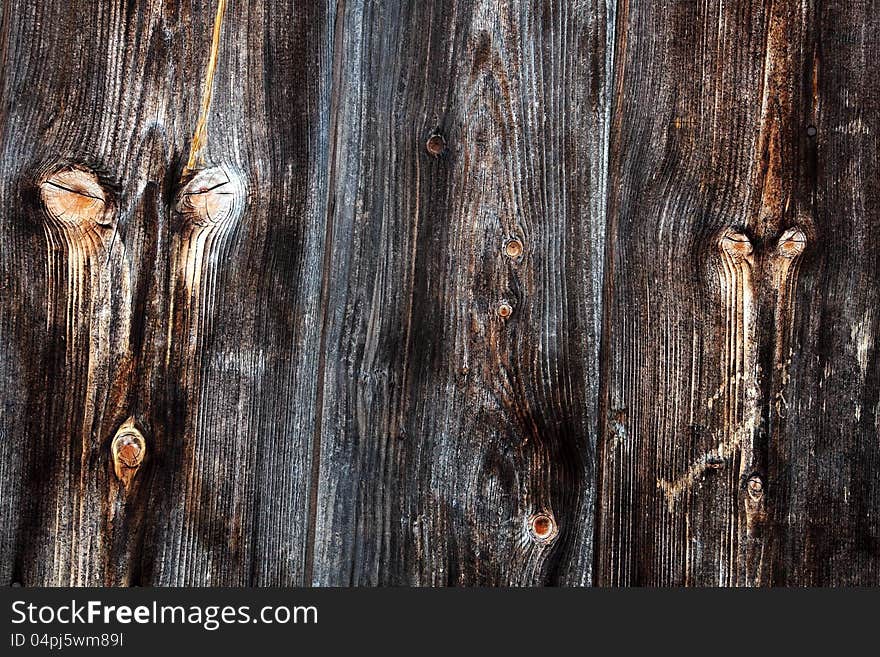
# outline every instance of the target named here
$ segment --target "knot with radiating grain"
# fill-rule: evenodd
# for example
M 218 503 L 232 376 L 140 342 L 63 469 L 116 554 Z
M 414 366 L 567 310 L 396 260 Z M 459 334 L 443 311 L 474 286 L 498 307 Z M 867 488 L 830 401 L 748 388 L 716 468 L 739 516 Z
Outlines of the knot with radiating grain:
M 129 488 L 133 479 L 143 462 L 146 455 L 146 441 L 140 430 L 135 426 L 133 418 L 129 418 L 118 430 L 112 442 L 111 449 L 115 475 L 121 482 L 125 489 Z
M 782 233 L 777 246 L 777 253 L 782 256 L 788 258 L 793 258 L 802 254 L 806 248 L 807 238 L 804 232 L 796 227 L 791 227 Z
M 226 167 L 216 167 L 199 171 L 187 182 L 178 198 L 177 211 L 195 226 L 214 226 L 226 223 L 236 215 L 243 201 L 243 186 L 239 176 Z
M 720 242 L 721 250 L 736 263 L 741 262 L 751 256 L 753 252 L 753 247 L 751 241 L 745 233 L 737 231 L 733 229 L 728 229 L 722 236 Z
M 108 226 L 111 222 L 104 191 L 96 175 L 83 169 L 71 167 L 57 171 L 46 177 L 39 185 L 41 200 L 50 220 L 62 226 L 90 229 L 95 226 Z

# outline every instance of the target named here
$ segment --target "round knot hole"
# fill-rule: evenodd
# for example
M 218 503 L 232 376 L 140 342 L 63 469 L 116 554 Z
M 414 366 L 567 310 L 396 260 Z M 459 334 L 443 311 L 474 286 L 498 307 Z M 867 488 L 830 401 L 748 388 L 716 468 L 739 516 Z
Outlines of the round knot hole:
M 558 528 L 554 517 L 549 512 L 540 512 L 531 516 L 529 520 L 529 531 L 534 541 L 541 542 L 547 542 L 553 539 L 558 533 Z
M 747 480 L 747 491 L 750 498 L 755 501 L 759 501 L 764 495 L 764 484 L 760 476 L 754 475 Z
M 111 444 L 111 451 L 115 474 L 127 490 L 143 461 L 146 455 L 146 444 L 143 434 L 135 427 L 133 418 L 129 418 L 118 430 Z
M 238 173 L 227 167 L 213 167 L 198 171 L 185 185 L 178 198 L 176 209 L 179 214 L 185 217 L 194 225 L 204 227 L 225 224 L 238 216 L 244 204 L 245 196 L 244 184 Z
M 127 467 L 134 468 L 140 465 L 142 450 L 137 438 L 131 434 L 127 434 L 116 439 L 116 447 L 119 460 Z
M 753 246 L 748 236 L 741 232 L 732 229 L 725 232 L 720 241 L 720 245 L 723 252 L 735 262 L 740 262 L 753 254 Z
M 54 172 L 40 183 L 41 200 L 50 218 L 64 226 L 109 226 L 112 220 L 107 209 L 106 195 L 96 175 L 90 171 L 80 168 L 71 167 Z
M 426 149 L 429 154 L 435 157 L 438 157 L 444 154 L 446 150 L 446 141 L 442 135 L 438 134 L 434 134 L 427 139 Z
M 516 238 L 512 238 L 505 243 L 504 248 L 504 252 L 506 256 L 512 259 L 518 259 L 524 254 L 524 247 L 523 242 Z

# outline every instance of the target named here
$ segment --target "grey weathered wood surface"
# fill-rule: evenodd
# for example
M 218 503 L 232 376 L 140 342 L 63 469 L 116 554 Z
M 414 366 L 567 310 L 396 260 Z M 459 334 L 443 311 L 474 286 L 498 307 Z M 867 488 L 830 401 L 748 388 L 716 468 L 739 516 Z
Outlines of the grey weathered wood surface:
M 877 584 L 880 555 L 878 406 L 876 337 L 878 190 L 876 181 L 878 112 L 877 64 L 869 54 L 880 37 L 876 3 L 709 2 L 704 3 L 621 4 L 617 28 L 615 109 L 612 121 L 604 374 L 596 581 L 601 584 L 782 585 Z M 752 254 L 740 261 L 725 255 L 723 237 L 730 230 L 751 243 Z M 788 229 L 800 230 L 806 239 L 802 254 L 788 258 Z
M 264 2 L 202 1 L 0 0 L 0 583 L 194 585 L 877 584 L 880 567 L 880 367 L 877 362 L 879 66 L 872 54 L 880 40 L 877 3 L 510 0 Z M 129 429 L 144 439 L 143 463 L 120 479 L 114 439 Z M 69 174 L 93 180 L 100 200 L 63 189 Z M 82 212 L 100 206 L 100 222 Z
M 311 454 L 315 433 L 328 168 L 327 143 L 331 50 L 325 9 L 308 3 L 230 3 L 223 21 L 203 162 L 229 167 L 245 181 L 245 207 L 216 225 L 200 227 L 174 211 L 201 106 L 217 3 L 11 2 L 3 1 L 3 261 L 2 370 L 4 395 L 2 481 L 3 578 L 45 584 L 302 584 L 307 550 Z M 115 227 L 92 240 L 52 236 L 36 185 L 46 171 L 70 162 L 96 169 L 108 193 Z M 147 457 L 130 491 L 120 491 L 113 474 L 109 445 L 119 426 L 132 415 L 146 437 Z
M 544 582 L 587 583 L 591 572 L 600 285 L 604 245 L 602 161 L 605 153 L 604 86 L 604 15 L 591 5 L 481 2 L 346 3 L 337 19 L 337 61 L 331 177 L 324 357 L 313 580 L 320 584 L 536 584 Z M 549 543 L 529 540 L 528 519 L 541 512 L 553 516 L 563 531 Z M 523 255 L 512 259 L 504 250 L 510 238 L 523 245 Z M 431 137 L 446 149 L 433 156 L 425 146 Z M 513 309 L 508 319 L 498 317 L 497 308 L 506 301 Z

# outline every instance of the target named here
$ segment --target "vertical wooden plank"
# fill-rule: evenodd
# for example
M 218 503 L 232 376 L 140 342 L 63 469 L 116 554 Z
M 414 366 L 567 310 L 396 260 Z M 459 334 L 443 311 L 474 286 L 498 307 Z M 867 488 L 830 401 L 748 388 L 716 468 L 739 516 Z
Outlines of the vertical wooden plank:
M 602 584 L 836 584 L 877 582 L 877 489 L 870 474 L 877 462 L 874 342 L 877 258 L 870 248 L 876 216 L 876 187 L 872 177 L 877 109 L 866 52 L 877 37 L 870 2 L 817 10 L 814 4 L 742 2 L 699 5 L 681 2 L 661 7 L 624 5 L 619 23 L 611 170 L 606 389 L 603 395 L 598 580 Z
M 330 48 L 325 8 L 319 4 L 275 2 L 266 8 L 242 2 L 35 3 L 3 3 L 3 58 L 16 61 L 3 86 L 2 202 L 4 207 L 2 266 L 2 379 L 8 391 L 2 426 L 5 471 L 2 484 L 3 576 L 30 584 L 295 584 L 303 582 L 316 389 L 318 324 L 325 215 L 326 141 Z M 92 172 L 105 197 L 100 222 L 69 213 L 71 190 L 58 189 L 58 172 L 70 167 Z M 140 466 L 120 480 L 113 447 L 131 449 L 133 431 L 144 440 Z M 56 213 L 45 196 L 62 193 Z
M 880 363 L 878 347 L 880 287 L 877 236 L 880 225 L 880 183 L 877 154 L 880 150 L 880 95 L 876 82 L 880 72 L 875 54 L 880 38 L 879 5 L 874 1 L 841 4 L 823 3 L 807 21 L 815 35 L 805 50 L 799 81 L 802 90 L 797 110 L 801 120 L 798 133 L 792 136 L 801 149 L 799 172 L 805 187 L 803 205 L 815 226 L 805 252 L 793 305 L 792 349 L 786 361 L 786 386 L 779 391 L 780 429 L 772 444 L 767 492 L 775 533 L 768 565 L 767 582 L 780 586 L 876 585 L 880 579 L 880 484 L 875 474 L 880 466 Z
M 339 3 L 332 148 L 330 275 L 326 294 L 321 434 L 312 578 L 315 584 L 488 584 L 589 583 L 591 576 L 599 311 L 604 246 L 605 70 L 605 8 L 601 3 L 461 0 L 447 3 L 351 2 Z
M 269 3 L 230 2 L 223 20 L 205 150 L 195 157 L 196 167 L 223 166 L 245 186 L 245 205 L 233 225 L 196 224 L 175 233 L 172 320 L 179 347 L 171 351 L 180 373 L 178 433 L 151 490 L 151 505 L 167 509 L 151 518 L 142 563 L 145 580 L 163 584 L 295 585 L 305 583 L 312 445 L 314 436 L 324 230 L 326 219 L 326 145 L 332 44 L 325 4 L 281 1 Z M 196 70 L 201 85 L 207 60 L 207 47 Z M 214 4 L 200 10 L 213 16 Z
M 164 95 L 160 90 L 160 69 L 150 65 L 152 51 L 163 43 L 152 39 L 162 18 L 154 11 L 134 11 L 107 4 L 4 2 L 4 59 L 15 62 L 4 79 L 3 98 L 5 124 L 2 161 L 3 245 L 3 279 L 9 294 L 3 297 L 5 399 L 14 407 L 4 418 L 4 445 L 15 472 L 3 479 L 3 525 L 13 532 L 4 561 L 7 576 L 29 584 L 76 585 L 116 582 L 114 563 L 127 548 L 125 531 L 117 532 L 122 495 L 113 472 L 108 446 L 117 428 L 139 409 L 123 408 L 133 368 L 129 345 L 133 315 L 131 288 L 140 282 L 127 265 L 129 244 L 120 239 L 120 215 L 126 213 L 139 177 L 125 175 L 151 156 L 161 137 L 145 117 L 159 116 Z M 89 197 L 94 211 L 78 212 L 78 205 Z
M 804 140 L 796 140 L 807 6 L 743 1 L 738 2 L 622 4 L 618 23 L 609 203 L 610 244 L 606 336 L 597 581 L 603 584 L 714 585 L 757 583 L 765 577 L 768 513 L 764 498 L 770 442 L 778 440 L 773 391 L 778 390 L 789 348 L 791 290 L 796 289 L 803 234 L 812 230 L 799 187 Z

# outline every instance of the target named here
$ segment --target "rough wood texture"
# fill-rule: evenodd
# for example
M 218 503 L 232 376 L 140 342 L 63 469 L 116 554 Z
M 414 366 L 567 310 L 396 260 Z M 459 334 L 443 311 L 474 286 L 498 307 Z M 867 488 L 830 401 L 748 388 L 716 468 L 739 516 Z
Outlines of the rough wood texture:
M 317 584 L 497 584 L 588 583 L 591 573 L 600 286 L 604 253 L 603 164 L 605 151 L 604 82 L 604 16 L 599 5 L 563 3 L 472 1 L 437 3 L 346 3 L 338 18 L 328 283 L 318 501 L 313 582 Z M 529 517 L 542 512 L 552 516 L 560 531 L 554 538 L 536 539 L 529 529 Z M 513 239 L 522 245 L 522 254 L 505 246 Z
M 877 2 L 553 0 L 268 0 L 132 0 L 0 0 L 0 582 L 33 585 L 535 585 L 793 585 L 878 584 L 880 573 L 880 369 L 877 356 L 880 109 Z
M 602 584 L 692 585 L 877 584 L 880 561 L 878 512 L 877 331 L 877 120 L 876 62 L 869 55 L 880 36 L 873 3 L 745 2 L 622 4 L 617 25 L 616 82 L 611 146 L 605 364 L 596 582 Z
M 2 455 L 0 476 L 1 578 L 32 584 L 303 584 L 315 411 L 326 195 L 330 50 L 326 11 L 313 3 L 229 3 L 224 13 L 206 132 L 195 162 L 200 173 L 185 171 L 202 107 L 217 7 L 212 2 L 41 2 L 3 1 L 2 178 L 2 303 L 0 375 L 3 384 Z M 44 204 L 40 184 L 52 194 L 72 197 L 73 192 L 52 185 L 52 176 L 70 166 L 94 173 L 106 196 L 103 224 L 80 212 L 52 212 L 76 204 L 71 198 Z M 111 442 L 129 417 L 145 439 L 146 458 L 126 489 L 116 474 Z

